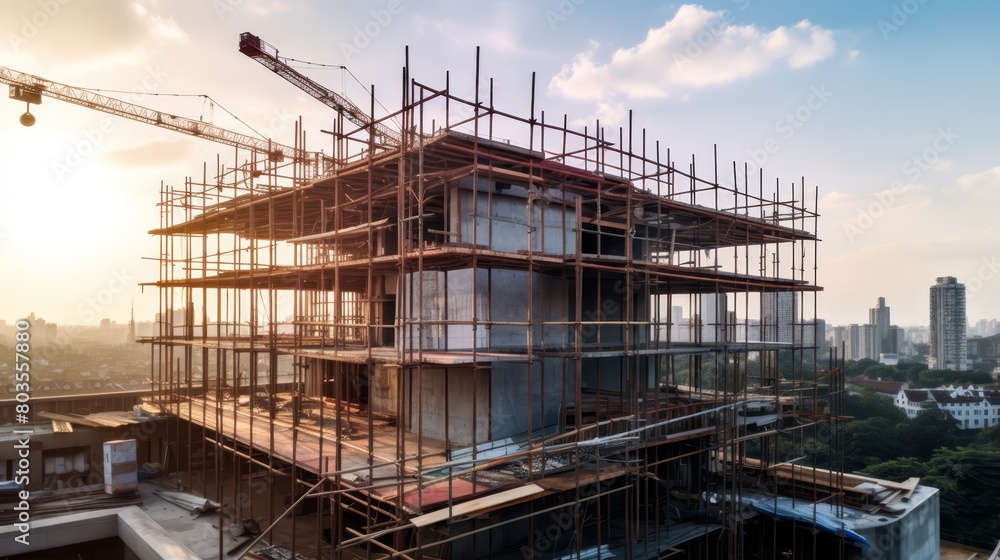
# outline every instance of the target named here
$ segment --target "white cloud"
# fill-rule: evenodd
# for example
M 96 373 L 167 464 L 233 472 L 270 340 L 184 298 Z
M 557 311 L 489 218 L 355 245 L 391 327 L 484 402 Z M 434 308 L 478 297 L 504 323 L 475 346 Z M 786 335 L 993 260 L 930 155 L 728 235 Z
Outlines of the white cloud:
M 782 26 L 770 31 L 763 30 L 754 25 L 736 25 L 731 23 L 732 13 L 728 11 L 710 11 L 696 5 L 683 5 L 672 18 L 659 28 L 650 29 L 642 42 L 633 47 L 617 49 L 607 64 L 597 61 L 597 46 L 578 54 L 550 82 L 548 92 L 572 99 L 583 100 L 598 100 L 618 95 L 634 98 L 662 98 L 700 88 L 728 83 L 762 73 L 778 62 L 783 62 L 791 69 L 806 68 L 834 55 L 837 48 L 832 31 L 804 20 L 790 27 Z
M 188 37 L 173 18 L 160 15 L 156 1 L 104 0 L 98 9 L 84 2 L 60 2 L 42 3 L 35 0 L 13 0 L 4 3 L 5 18 L 0 19 L 0 36 L 6 39 L 0 47 L 0 52 L 28 53 L 37 60 L 58 60 L 77 65 L 86 64 L 92 67 L 102 64 L 112 66 L 123 63 L 137 64 L 151 50 L 165 45 L 188 42 Z
M 146 7 L 141 4 L 136 3 L 131 5 L 138 19 L 146 30 L 150 39 L 161 39 L 168 42 L 186 43 L 189 40 L 187 35 L 172 17 L 164 17 L 150 12 Z
M 971 193 L 974 198 L 995 200 L 1000 198 L 1000 166 L 998 166 L 982 172 L 964 175 L 960 177 L 956 180 L 957 187 L 963 191 Z
M 627 111 L 623 102 L 608 101 L 602 102 L 597 103 L 595 113 L 586 119 L 580 119 L 574 122 L 578 125 L 590 125 L 599 120 L 602 126 L 617 126 L 625 123 L 627 115 Z

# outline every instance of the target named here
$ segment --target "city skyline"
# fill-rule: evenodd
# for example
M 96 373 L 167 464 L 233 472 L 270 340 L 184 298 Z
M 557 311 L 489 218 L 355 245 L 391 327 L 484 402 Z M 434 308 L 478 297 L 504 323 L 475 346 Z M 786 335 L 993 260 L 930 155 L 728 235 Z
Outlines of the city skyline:
M 359 102 L 368 98 L 360 84 L 375 84 L 377 97 L 389 107 L 398 94 L 404 48 L 409 45 L 411 63 L 421 75 L 440 76 L 449 67 L 454 90 L 464 95 L 473 91 L 470 69 L 478 45 L 482 47 L 482 92 L 494 78 L 498 107 L 526 108 L 525 86 L 536 71 L 539 112 L 582 128 L 600 121 L 611 138 L 632 119 L 676 161 L 710 161 L 718 144 L 720 182 L 731 183 L 731 161 L 748 162 L 751 177 L 762 164 L 766 186 L 781 178 L 805 176 L 807 198 L 818 185 L 820 218 L 819 313 L 830 325 L 858 322 L 878 295 L 892 294 L 894 324 L 927 325 L 926 285 L 947 274 L 968 285 L 968 316 L 975 319 L 1000 315 L 1000 291 L 991 284 L 998 269 L 990 211 L 1000 180 L 1000 160 L 987 148 L 1000 118 L 987 110 L 999 76 L 969 70 L 990 65 L 991 30 L 986 27 L 1000 7 L 913 3 L 905 12 L 893 2 L 839 4 L 834 6 L 722 1 L 687 5 L 635 2 L 625 11 L 603 2 L 507 2 L 483 10 L 450 1 L 418 9 L 409 4 L 329 6 L 306 2 L 224 0 L 212 3 L 105 0 L 100 11 L 75 3 L 55 2 L 47 13 L 37 1 L 10 2 L 1 26 L 0 64 L 67 84 L 100 89 L 144 105 L 252 134 L 243 123 L 280 142 L 291 143 L 297 116 L 318 128 L 306 130 L 311 149 L 330 148 L 317 123 L 331 122 L 329 110 L 236 52 L 238 33 L 253 30 L 294 58 L 350 67 L 351 73 L 325 67 L 301 70 Z M 228 148 L 48 99 L 31 109 L 38 122 L 29 129 L 17 124 L 25 104 L 10 100 L 0 103 L 0 256 L 18 270 L 2 279 L 1 315 L 13 317 L 22 305 L 63 324 L 96 324 L 105 317 L 126 321 L 133 298 L 140 317 L 156 313 L 155 297 L 138 285 L 156 279 L 157 240 L 145 233 L 156 226 L 159 181 L 177 185 Z M 938 79 L 927 81 L 927 68 L 934 68 Z M 179 93 L 213 97 L 175 97 Z

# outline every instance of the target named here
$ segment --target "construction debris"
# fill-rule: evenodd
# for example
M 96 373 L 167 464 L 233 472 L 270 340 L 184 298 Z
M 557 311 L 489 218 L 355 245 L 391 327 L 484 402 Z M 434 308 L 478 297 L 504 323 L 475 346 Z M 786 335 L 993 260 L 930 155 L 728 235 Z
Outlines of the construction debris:
M 221 505 L 217 502 L 186 493 L 171 491 L 157 490 L 153 493 L 164 499 L 186 510 L 195 514 L 199 514 L 216 511 L 220 509 Z

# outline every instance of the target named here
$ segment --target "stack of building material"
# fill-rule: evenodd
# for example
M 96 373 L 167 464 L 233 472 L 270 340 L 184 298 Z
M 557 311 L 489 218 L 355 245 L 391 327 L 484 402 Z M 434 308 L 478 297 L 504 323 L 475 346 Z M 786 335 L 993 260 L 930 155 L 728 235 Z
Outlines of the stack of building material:
M 116 508 L 142 504 L 142 498 L 137 494 L 129 494 L 109 496 L 103 492 L 100 484 L 86 487 L 72 488 L 55 491 L 46 491 L 32 492 L 31 499 L 31 517 L 36 518 L 90 510 Z M 13 510 L 16 502 L 0 505 L 0 523 L 7 524 L 16 522 L 18 512 Z
M 136 459 L 137 445 L 135 439 L 109 441 L 104 443 L 104 467 L 105 493 L 112 495 L 135 493 L 138 489 L 137 458 Z

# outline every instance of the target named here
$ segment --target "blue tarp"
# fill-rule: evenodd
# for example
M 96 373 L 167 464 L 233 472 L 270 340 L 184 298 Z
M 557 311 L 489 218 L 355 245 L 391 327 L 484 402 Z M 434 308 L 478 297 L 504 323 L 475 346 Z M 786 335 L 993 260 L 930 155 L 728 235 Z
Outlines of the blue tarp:
M 853 530 L 853 523 L 836 515 L 833 508 L 828 504 L 814 504 L 786 497 L 780 497 L 763 499 L 743 498 L 743 502 L 751 506 L 758 512 L 783 521 L 796 521 L 815 525 L 819 529 L 854 540 L 866 547 L 871 547 L 870 543 L 862 536 Z

